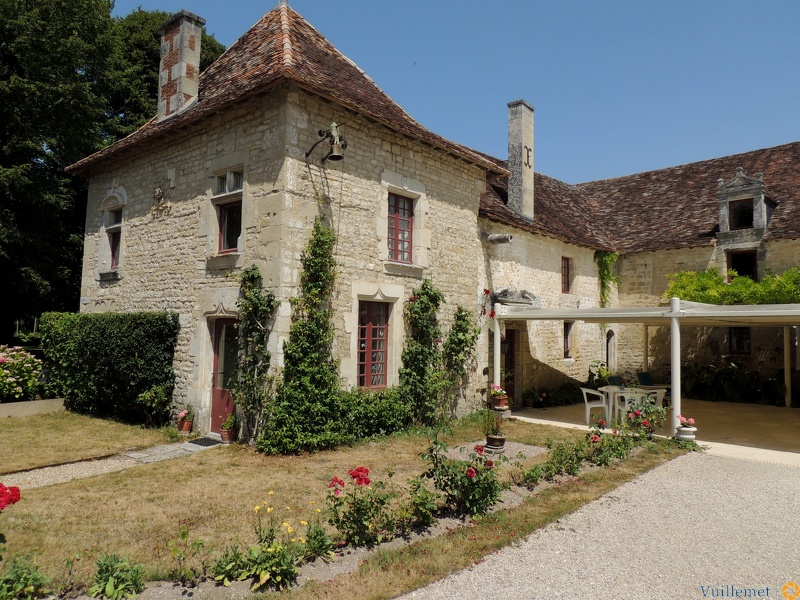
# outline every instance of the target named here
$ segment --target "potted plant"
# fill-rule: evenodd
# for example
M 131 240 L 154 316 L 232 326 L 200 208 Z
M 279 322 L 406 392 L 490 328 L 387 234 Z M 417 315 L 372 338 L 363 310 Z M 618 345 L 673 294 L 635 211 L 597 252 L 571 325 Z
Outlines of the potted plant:
M 505 441 L 505 436 L 502 432 L 501 428 L 502 420 L 502 414 L 493 410 L 483 410 L 481 417 L 481 427 L 482 431 L 486 437 L 486 448 L 493 450 L 498 450 L 504 447 Z
M 491 407 L 496 409 L 499 408 L 506 408 L 508 405 L 508 396 L 505 390 L 501 386 L 497 385 L 492 385 L 490 392 L 490 397 Z
M 677 419 L 679 423 L 675 435 L 675 439 L 683 441 L 694 441 L 697 428 L 694 427 L 695 421 L 693 418 L 688 418 L 678 415 Z
M 227 444 L 235 440 L 236 438 L 238 427 L 238 420 L 235 413 L 229 413 L 221 425 L 220 430 L 220 435 L 223 442 Z
M 188 407 L 180 412 L 177 417 L 177 425 L 179 432 L 184 433 L 190 433 L 192 429 L 193 422 L 194 416 L 194 412 L 192 408 Z

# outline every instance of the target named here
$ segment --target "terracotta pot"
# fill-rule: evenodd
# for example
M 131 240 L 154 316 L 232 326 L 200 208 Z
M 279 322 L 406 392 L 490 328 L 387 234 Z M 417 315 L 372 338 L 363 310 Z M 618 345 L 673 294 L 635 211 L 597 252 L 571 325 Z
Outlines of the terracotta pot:
M 234 430 L 230 429 L 224 429 L 220 431 L 220 436 L 223 443 L 228 444 L 236 440 L 236 434 Z
M 486 446 L 490 448 L 503 448 L 505 443 L 506 438 L 504 434 L 487 434 L 486 439 Z
M 492 407 L 495 408 L 508 407 L 508 395 L 502 396 L 492 396 L 491 399 Z
M 192 429 L 193 421 L 192 419 L 180 419 L 177 423 L 177 428 L 180 433 L 190 433 Z

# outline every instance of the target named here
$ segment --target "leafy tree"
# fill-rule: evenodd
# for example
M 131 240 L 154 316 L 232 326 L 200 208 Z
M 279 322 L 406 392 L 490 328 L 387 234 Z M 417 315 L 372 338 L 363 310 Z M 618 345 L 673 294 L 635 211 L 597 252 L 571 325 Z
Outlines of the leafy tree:
M 155 114 L 160 48 L 158 29 L 169 13 L 137 11 L 121 20 L 111 18 L 112 0 L 0 0 L 0 279 L 4 286 L 7 319 L 0 328 L 0 340 L 11 338 L 13 319 L 39 315 L 46 310 L 76 310 L 78 306 L 85 213 L 86 181 L 66 174 L 63 168 L 134 130 Z M 216 40 L 204 35 L 202 69 L 224 50 Z
M 743 304 L 755 305 L 762 304 L 783 304 L 800 302 L 800 269 L 794 267 L 780 274 L 769 274 L 757 282 L 748 277 L 733 275 L 730 283 L 714 268 L 702 272 L 682 271 L 668 276 L 669 285 L 664 298 L 678 297 L 684 300 L 720 305 Z

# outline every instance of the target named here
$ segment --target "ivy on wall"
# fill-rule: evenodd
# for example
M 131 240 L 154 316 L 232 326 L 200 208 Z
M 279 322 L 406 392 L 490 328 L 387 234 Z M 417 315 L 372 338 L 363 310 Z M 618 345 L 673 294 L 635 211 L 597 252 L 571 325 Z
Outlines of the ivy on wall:
M 245 425 L 245 434 L 256 436 L 259 417 L 266 401 L 266 389 L 270 364 L 270 354 L 267 348 L 267 342 L 273 317 L 278 304 L 273 292 L 263 290 L 263 278 L 257 266 L 251 265 L 243 270 L 238 277 L 240 284 L 239 297 L 237 301 L 239 345 L 238 350 L 238 373 L 237 380 L 231 391 L 237 407 L 241 411 Z
M 614 271 L 614 266 L 621 256 L 615 252 L 598 250 L 594 254 L 594 260 L 597 266 L 600 290 L 600 303 L 601 307 L 607 307 L 610 301 L 611 285 L 620 285 L 621 279 Z
M 732 276 L 730 283 L 714 268 L 702 272 L 684 271 L 668 275 L 669 284 L 664 296 L 668 298 L 675 297 L 690 301 L 719 305 L 744 304 L 754 305 L 761 304 L 787 304 L 800 302 L 800 269 L 794 267 L 778 275 L 769 274 L 757 282 L 748 277 L 736 276 L 735 271 L 728 270 L 728 274 Z

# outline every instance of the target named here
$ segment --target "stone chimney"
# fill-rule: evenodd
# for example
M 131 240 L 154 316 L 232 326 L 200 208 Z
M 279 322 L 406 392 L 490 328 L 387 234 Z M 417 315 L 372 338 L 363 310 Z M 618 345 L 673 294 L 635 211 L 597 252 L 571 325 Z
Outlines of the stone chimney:
M 508 104 L 509 114 L 508 121 L 509 125 L 508 142 L 508 166 L 510 173 L 508 183 L 508 206 L 515 210 L 520 215 L 530 220 L 534 219 L 534 108 L 524 100 L 518 100 Z
M 161 39 L 161 53 L 157 121 L 161 121 L 188 108 L 196 100 L 198 93 L 198 86 L 202 29 L 205 23 L 203 18 L 183 10 L 170 18 L 160 27 Z

